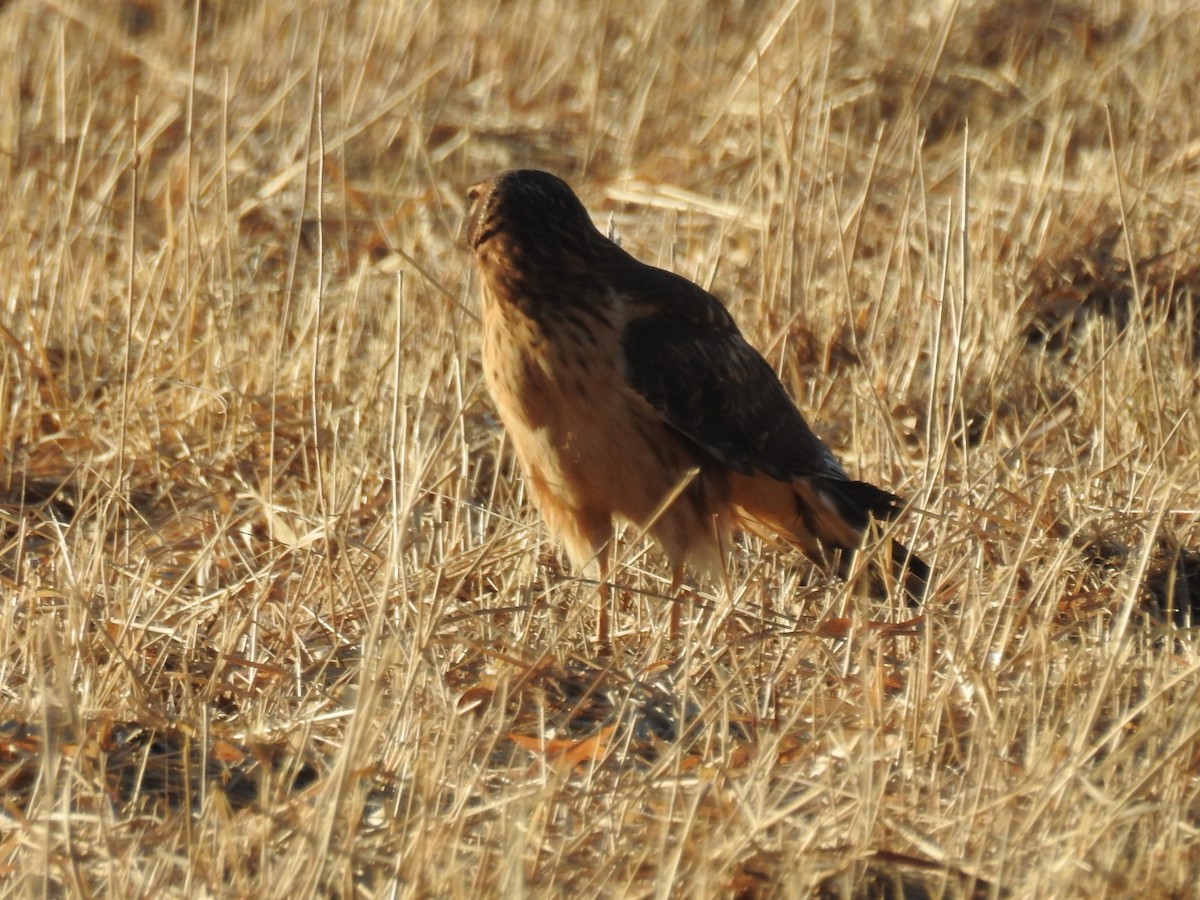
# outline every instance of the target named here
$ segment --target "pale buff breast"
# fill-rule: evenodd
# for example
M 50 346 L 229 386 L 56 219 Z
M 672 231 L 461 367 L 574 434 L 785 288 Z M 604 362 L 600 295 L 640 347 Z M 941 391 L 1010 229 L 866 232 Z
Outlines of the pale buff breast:
M 485 301 L 484 368 L 489 387 L 539 509 L 551 531 L 563 541 L 575 566 L 584 567 L 612 537 L 614 517 L 642 528 L 654 520 L 648 531 L 662 544 L 674 567 L 688 559 L 702 569 L 716 570 L 729 521 L 727 478 L 715 466 L 706 466 L 655 520 L 665 500 L 677 491 L 697 464 L 696 457 L 664 423 L 660 415 L 625 382 L 618 331 L 611 316 L 539 323 L 509 305 Z

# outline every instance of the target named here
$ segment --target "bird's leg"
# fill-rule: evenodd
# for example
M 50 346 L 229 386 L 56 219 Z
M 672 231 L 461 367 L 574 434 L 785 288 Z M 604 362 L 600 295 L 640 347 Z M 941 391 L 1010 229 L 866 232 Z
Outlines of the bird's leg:
M 676 565 L 672 571 L 672 578 L 668 592 L 671 602 L 669 636 L 672 641 L 678 640 L 680 631 L 682 608 L 681 599 L 678 595 L 683 580 L 684 570 L 682 565 Z
M 597 639 L 601 650 L 611 649 L 611 632 L 610 617 L 611 595 L 609 584 L 611 541 L 599 552 L 599 603 L 597 633 Z

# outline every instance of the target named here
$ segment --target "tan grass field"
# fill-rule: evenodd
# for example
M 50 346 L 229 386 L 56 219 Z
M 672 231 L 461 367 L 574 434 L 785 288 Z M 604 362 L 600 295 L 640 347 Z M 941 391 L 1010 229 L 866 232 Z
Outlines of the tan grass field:
M 1188 623 L 1200 589 L 1200 306 L 1200 7 L 1188 0 L 1065 2 L 424 2 L 12 0 L 0 4 L 0 729 L 0 896 L 473 897 L 481 896 L 1002 897 L 1196 896 L 1200 862 L 1200 654 Z M 690 584 L 682 644 L 667 641 L 669 571 L 658 551 L 628 533 L 620 546 L 615 653 L 597 654 L 595 584 L 570 572 L 530 506 L 481 377 L 477 285 L 459 236 L 468 184 L 512 166 L 546 168 L 570 180 L 596 219 L 637 256 L 695 279 L 720 295 L 848 469 L 913 501 L 893 530 L 935 566 L 925 609 L 875 599 L 755 534 L 738 541 L 722 584 Z

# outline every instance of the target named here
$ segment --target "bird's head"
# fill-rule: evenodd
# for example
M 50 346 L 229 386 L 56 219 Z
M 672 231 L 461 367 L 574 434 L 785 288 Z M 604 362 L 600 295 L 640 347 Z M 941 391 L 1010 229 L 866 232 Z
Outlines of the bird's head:
M 535 170 L 510 170 L 473 185 L 468 192 L 470 207 L 466 227 L 467 242 L 481 265 L 496 265 L 558 272 L 593 262 L 607 241 L 596 228 L 582 203 L 565 181 L 546 172 Z

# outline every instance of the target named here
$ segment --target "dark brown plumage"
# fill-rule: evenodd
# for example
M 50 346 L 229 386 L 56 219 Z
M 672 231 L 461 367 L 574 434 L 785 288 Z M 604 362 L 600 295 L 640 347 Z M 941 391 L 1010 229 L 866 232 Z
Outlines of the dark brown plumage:
M 616 518 L 645 529 L 661 543 L 670 561 L 677 588 L 686 561 L 710 571 L 719 570 L 729 529 L 745 516 L 769 526 L 819 564 L 845 570 L 871 518 L 890 520 L 904 505 L 894 494 L 849 477 L 827 447 L 811 430 L 764 358 L 744 339 L 727 310 L 713 295 L 680 276 L 639 262 L 598 231 L 568 184 L 545 172 L 516 169 L 471 187 L 467 238 L 480 274 L 483 298 L 485 375 L 537 505 L 551 530 L 562 539 L 576 567 L 598 560 L 603 581 L 607 580 L 607 551 Z M 929 567 L 897 542 L 892 564 L 914 600 L 924 596 Z M 607 594 L 602 591 L 600 638 L 608 641 Z

